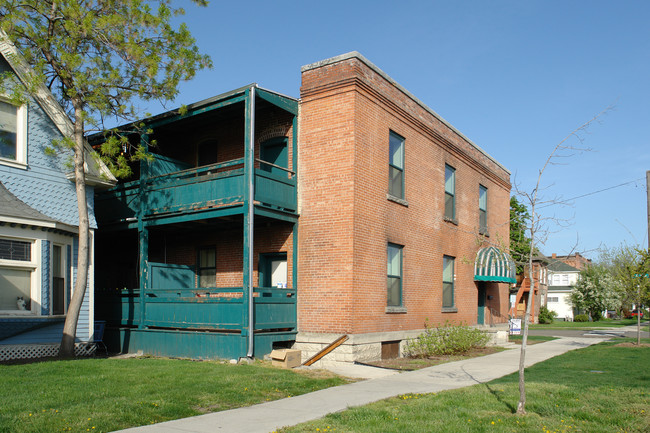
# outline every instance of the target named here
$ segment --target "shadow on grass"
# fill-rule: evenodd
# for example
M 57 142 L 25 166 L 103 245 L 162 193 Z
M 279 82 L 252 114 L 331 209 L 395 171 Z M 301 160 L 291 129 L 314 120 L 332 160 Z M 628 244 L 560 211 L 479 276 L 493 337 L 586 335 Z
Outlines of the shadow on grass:
M 35 364 L 56 362 L 63 361 L 75 361 L 91 359 L 108 359 L 112 356 L 98 355 L 94 355 L 92 356 L 85 356 L 63 357 L 54 356 L 35 358 L 30 358 L 12 359 L 8 360 L 0 361 L 0 365 L 20 365 Z
M 507 408 L 512 414 L 516 413 L 516 407 L 507 401 L 502 398 L 502 393 L 492 388 L 489 383 L 486 383 L 485 386 L 488 391 L 494 396 L 496 400 Z

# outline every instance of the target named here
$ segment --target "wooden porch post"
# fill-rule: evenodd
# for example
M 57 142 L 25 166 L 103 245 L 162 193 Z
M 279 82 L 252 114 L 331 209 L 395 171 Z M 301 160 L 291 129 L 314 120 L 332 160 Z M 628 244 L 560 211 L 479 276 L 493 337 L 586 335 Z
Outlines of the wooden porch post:
M 146 298 L 145 293 L 148 286 L 148 273 L 149 231 L 144 222 L 144 217 L 147 207 L 147 198 L 146 183 L 149 175 L 148 168 L 148 161 L 144 159 L 140 161 L 139 202 L 138 217 L 139 253 L 139 277 L 140 299 L 139 307 L 140 309 L 140 319 L 138 323 L 138 329 L 145 329 L 146 303 Z M 148 135 L 144 134 L 141 138 L 141 143 L 148 151 Z
M 292 170 L 295 174 L 293 175 L 296 180 L 295 197 L 295 203 L 298 203 L 298 190 L 297 186 L 298 174 L 298 116 L 294 114 L 292 125 L 293 134 L 292 139 Z M 296 292 L 296 298 L 298 294 L 297 289 L 298 291 L 298 222 L 293 223 L 293 248 L 292 271 L 292 287 Z M 297 304 L 294 310 L 296 322 L 297 324 Z

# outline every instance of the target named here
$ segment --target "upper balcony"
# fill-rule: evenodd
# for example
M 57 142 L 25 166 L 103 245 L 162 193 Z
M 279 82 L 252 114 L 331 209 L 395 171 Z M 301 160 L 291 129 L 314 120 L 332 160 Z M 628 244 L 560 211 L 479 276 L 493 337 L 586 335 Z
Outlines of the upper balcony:
M 100 227 L 135 228 L 140 220 L 149 226 L 198 220 L 245 213 L 245 206 L 250 196 L 257 214 L 293 221 L 297 218 L 296 163 L 297 129 L 297 101 L 253 86 L 249 86 L 190 106 L 185 110 L 177 110 L 142 121 L 136 129 L 147 133 L 130 132 L 129 137 L 131 144 L 147 146 L 150 158 L 133 166 L 133 177 L 109 190 L 97 193 L 95 200 L 96 215 Z

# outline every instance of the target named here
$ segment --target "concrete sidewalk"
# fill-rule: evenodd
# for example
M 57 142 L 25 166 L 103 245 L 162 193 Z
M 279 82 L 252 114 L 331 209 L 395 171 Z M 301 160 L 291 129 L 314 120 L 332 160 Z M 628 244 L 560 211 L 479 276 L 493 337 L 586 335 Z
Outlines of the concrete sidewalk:
M 341 411 L 353 406 L 359 406 L 397 395 L 412 393 L 428 393 L 464 387 L 487 382 L 518 370 L 520 350 L 517 348 L 482 357 L 449 363 L 414 371 L 391 375 L 322 390 L 303 395 L 257 405 L 124 430 L 121 432 L 136 433 L 206 433 L 210 432 L 247 433 L 269 433 L 281 428 L 320 418 L 330 413 Z M 528 346 L 526 356 L 526 367 L 572 350 L 581 348 L 607 340 L 608 336 L 604 338 L 565 338 Z

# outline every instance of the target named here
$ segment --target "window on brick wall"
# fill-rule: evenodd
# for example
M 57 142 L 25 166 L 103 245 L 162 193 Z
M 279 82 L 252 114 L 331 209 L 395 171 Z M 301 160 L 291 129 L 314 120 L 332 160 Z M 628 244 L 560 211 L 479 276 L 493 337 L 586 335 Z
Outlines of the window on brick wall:
M 455 308 L 454 289 L 454 271 L 455 259 L 456 258 L 444 255 L 443 258 L 443 282 L 442 305 L 443 309 Z
M 218 144 L 216 139 L 212 138 L 208 138 L 198 143 L 197 150 L 197 166 L 201 167 L 207 165 L 216 164 L 218 161 Z
M 402 251 L 403 247 L 399 245 L 388 243 L 387 250 L 387 306 L 392 307 L 397 307 L 402 306 Z
M 404 138 L 395 133 L 390 130 L 389 139 L 389 194 L 400 199 L 404 199 Z
M 198 250 L 198 259 L 199 265 L 197 270 L 198 272 L 198 288 L 205 288 L 216 287 L 216 247 L 205 247 Z
M 479 185 L 479 233 L 483 235 L 488 235 L 487 212 L 488 190 L 484 185 Z
M 445 202 L 444 219 L 451 221 L 456 221 L 455 214 L 455 172 L 456 170 L 452 167 L 446 164 L 445 167 Z
M 0 163 L 10 165 L 20 164 L 22 165 L 26 164 L 26 157 L 27 153 L 26 146 L 26 106 L 17 106 L 5 100 L 0 99 Z

